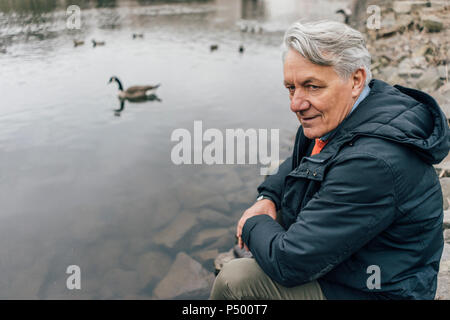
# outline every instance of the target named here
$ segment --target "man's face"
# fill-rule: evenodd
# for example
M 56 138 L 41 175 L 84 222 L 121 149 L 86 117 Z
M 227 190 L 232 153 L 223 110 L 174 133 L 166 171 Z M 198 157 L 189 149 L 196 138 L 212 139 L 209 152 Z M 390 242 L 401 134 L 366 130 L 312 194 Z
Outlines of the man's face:
M 284 82 L 286 87 L 289 91 L 289 95 L 291 103 L 290 108 L 297 116 L 302 125 L 305 136 L 310 139 L 319 138 L 336 128 L 344 119 L 350 111 L 359 94 L 362 90 L 361 83 L 355 87 L 355 80 L 353 76 L 346 80 L 340 78 L 332 66 L 322 66 L 314 64 L 291 48 L 286 55 L 284 66 Z

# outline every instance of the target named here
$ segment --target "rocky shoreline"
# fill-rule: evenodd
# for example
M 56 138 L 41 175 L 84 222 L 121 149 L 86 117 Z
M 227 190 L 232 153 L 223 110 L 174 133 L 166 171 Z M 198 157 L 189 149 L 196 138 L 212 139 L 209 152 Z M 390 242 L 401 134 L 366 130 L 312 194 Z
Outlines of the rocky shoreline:
M 377 0 L 370 1 L 370 5 L 379 5 L 381 9 L 381 28 L 377 30 L 369 30 L 365 25 L 367 14 L 365 8 L 369 5 L 367 1 L 358 1 L 354 3 L 353 8 L 354 15 L 351 20 L 353 26 L 365 34 L 368 48 L 372 56 L 372 68 L 373 76 L 394 85 L 396 84 L 421 90 L 431 95 L 438 103 L 449 120 L 450 118 L 450 70 L 449 66 L 450 48 L 450 3 L 446 1 L 394 1 Z M 445 245 L 441 260 L 436 299 L 450 299 L 450 212 L 449 208 L 450 198 L 450 155 L 434 168 L 439 176 L 443 193 L 444 225 L 443 229 Z

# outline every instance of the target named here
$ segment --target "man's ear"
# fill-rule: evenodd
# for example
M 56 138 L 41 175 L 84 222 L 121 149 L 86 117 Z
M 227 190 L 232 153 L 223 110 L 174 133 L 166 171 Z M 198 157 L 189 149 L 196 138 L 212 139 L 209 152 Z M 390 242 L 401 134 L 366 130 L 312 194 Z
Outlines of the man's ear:
M 357 98 L 365 87 L 365 83 L 367 75 L 365 69 L 361 67 L 362 68 L 357 69 L 352 75 L 352 96 L 353 98 Z

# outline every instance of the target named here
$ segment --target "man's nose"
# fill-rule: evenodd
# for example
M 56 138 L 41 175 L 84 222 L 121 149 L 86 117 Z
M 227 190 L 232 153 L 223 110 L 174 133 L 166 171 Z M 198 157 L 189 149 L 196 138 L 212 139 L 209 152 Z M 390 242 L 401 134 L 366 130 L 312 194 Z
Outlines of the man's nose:
M 304 95 L 297 89 L 295 92 L 293 97 L 291 101 L 291 111 L 296 112 L 300 112 L 306 110 L 310 107 L 310 103 L 309 103 Z

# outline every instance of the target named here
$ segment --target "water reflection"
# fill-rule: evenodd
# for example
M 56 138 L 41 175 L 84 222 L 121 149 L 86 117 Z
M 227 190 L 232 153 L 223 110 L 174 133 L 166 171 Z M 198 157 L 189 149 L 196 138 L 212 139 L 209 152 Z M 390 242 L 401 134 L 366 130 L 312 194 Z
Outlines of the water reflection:
M 242 0 L 242 5 L 241 3 L 242 11 L 241 18 L 251 20 L 265 18 L 266 16 L 266 12 L 265 1 L 261 0 Z
M 13 11 L 17 13 L 32 13 L 37 15 L 55 10 L 60 4 L 60 1 L 56 0 L 36 0 L 32 1 L 28 0 L 0 0 L 0 11 L 7 13 Z
M 152 94 L 142 98 L 133 100 L 132 103 L 137 103 L 157 101 L 158 102 L 162 102 L 162 101 L 156 94 Z M 119 108 L 114 110 L 114 115 L 120 117 L 121 114 L 124 110 L 126 101 L 124 100 L 120 100 L 120 106 Z

